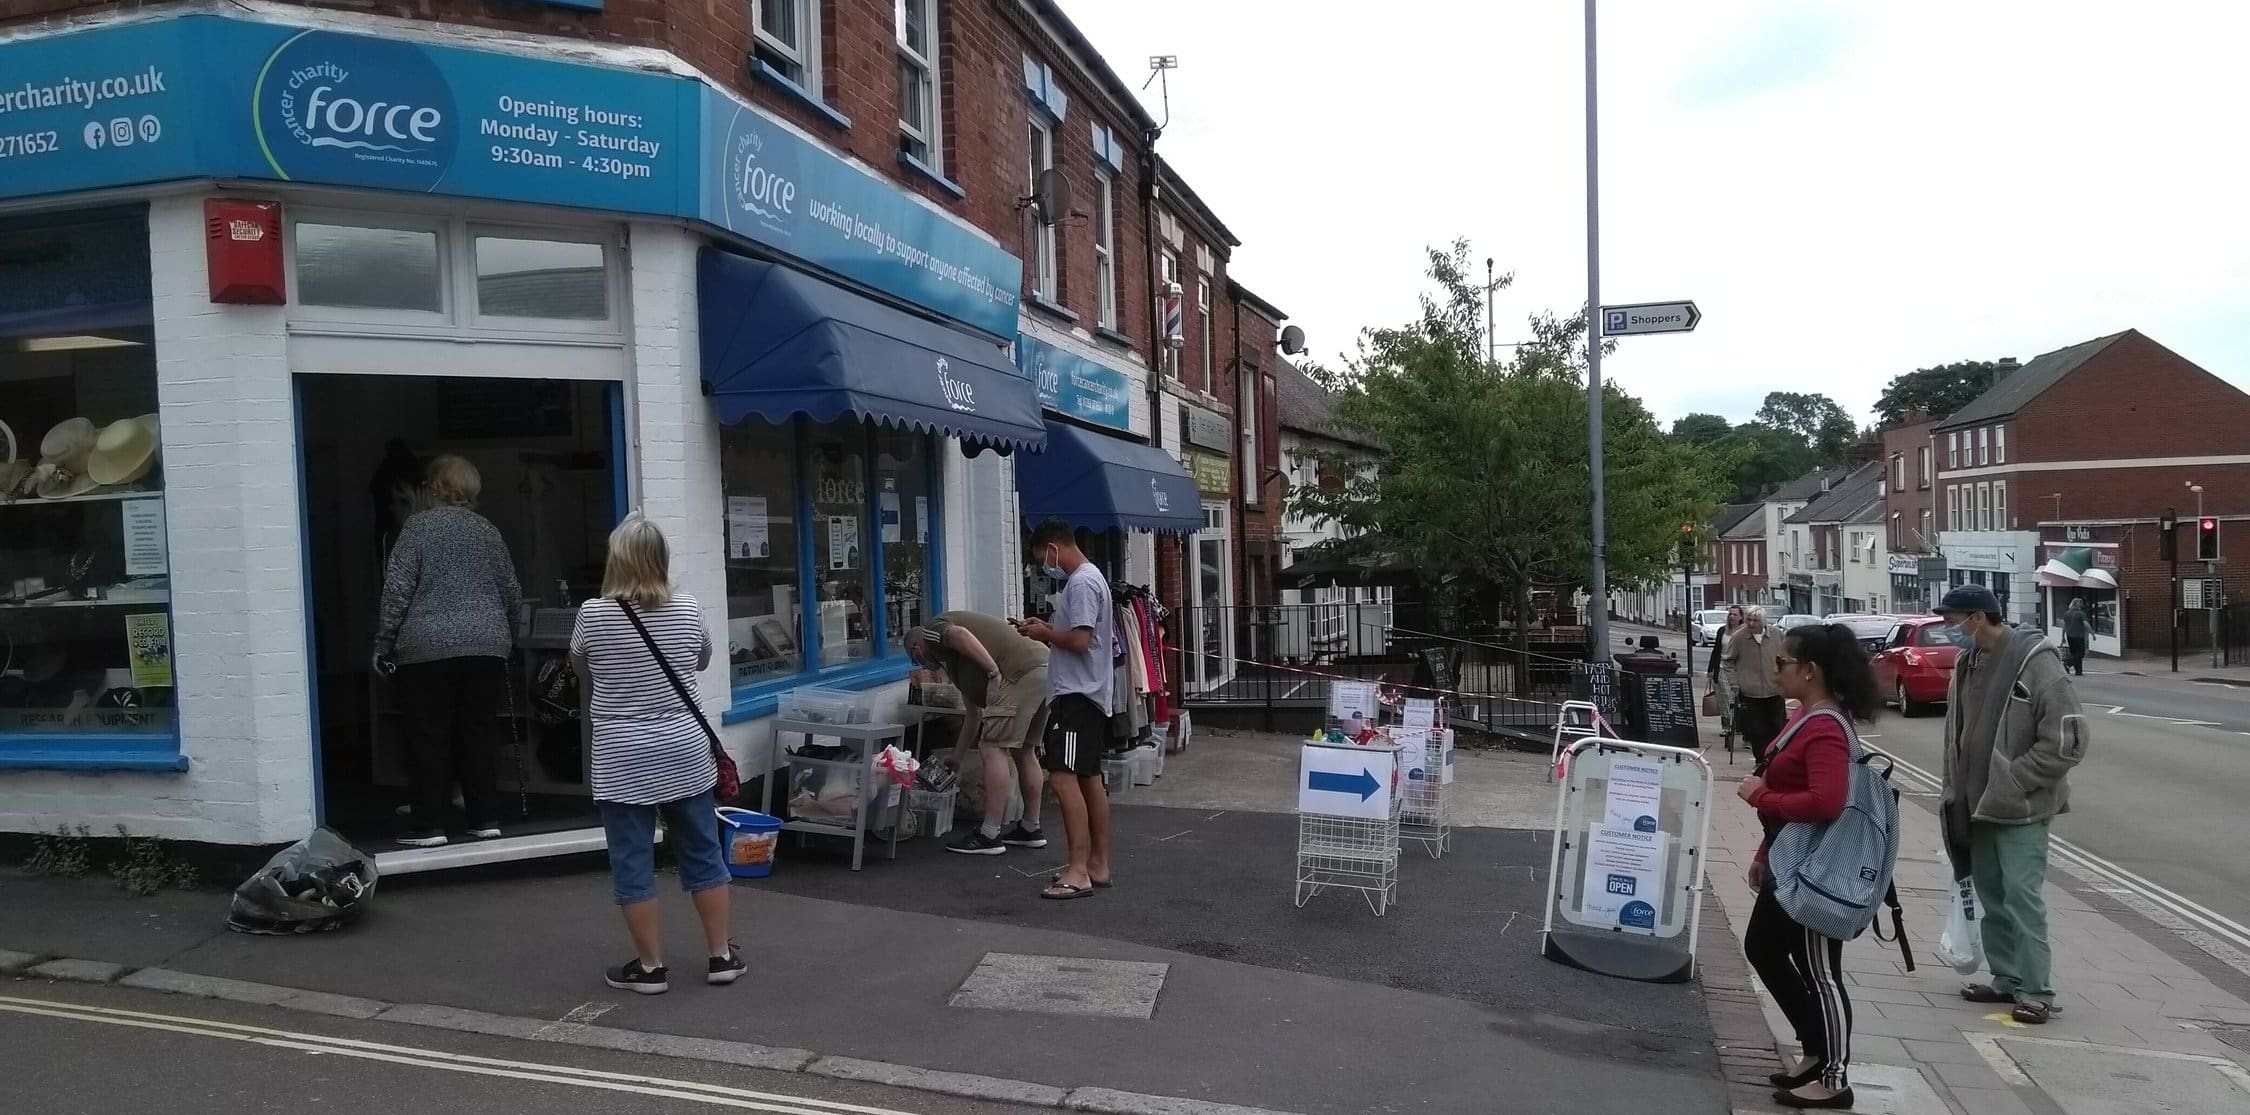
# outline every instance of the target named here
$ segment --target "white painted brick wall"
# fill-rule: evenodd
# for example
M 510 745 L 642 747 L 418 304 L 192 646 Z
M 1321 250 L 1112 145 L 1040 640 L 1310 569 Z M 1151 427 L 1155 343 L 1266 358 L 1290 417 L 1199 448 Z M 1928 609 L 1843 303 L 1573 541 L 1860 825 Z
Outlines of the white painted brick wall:
M 186 773 L 0 772 L 0 831 L 45 831 L 66 823 L 106 833 L 119 824 L 136 834 L 226 844 L 283 842 L 301 837 L 312 823 L 314 786 L 292 392 L 282 308 L 213 305 L 208 299 L 201 197 L 157 198 L 150 211 L 154 328 L 173 596 L 174 657 L 183 750 L 191 766 Z

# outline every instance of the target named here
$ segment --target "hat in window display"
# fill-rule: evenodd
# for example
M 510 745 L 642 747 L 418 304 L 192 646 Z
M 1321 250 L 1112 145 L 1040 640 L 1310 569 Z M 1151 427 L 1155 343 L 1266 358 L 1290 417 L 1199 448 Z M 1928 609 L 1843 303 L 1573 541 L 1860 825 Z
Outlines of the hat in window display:
M 35 496 L 42 499 L 56 499 L 85 494 L 99 485 L 86 475 L 86 464 L 97 440 L 94 426 L 88 418 L 75 417 L 58 424 L 47 432 L 41 443 L 41 458 L 28 481 Z
M 86 473 L 97 485 L 110 486 L 132 483 L 146 477 L 156 460 L 158 443 L 157 415 L 151 414 L 117 421 L 102 429 L 86 461 Z

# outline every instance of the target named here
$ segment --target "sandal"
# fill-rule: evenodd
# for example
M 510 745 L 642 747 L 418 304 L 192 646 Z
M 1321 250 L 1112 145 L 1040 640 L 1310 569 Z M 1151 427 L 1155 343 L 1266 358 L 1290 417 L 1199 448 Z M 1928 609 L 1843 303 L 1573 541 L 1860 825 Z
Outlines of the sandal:
M 1962 998 L 1972 1003 L 1987 1004 L 2015 1003 L 2015 996 L 1988 984 L 1971 983 L 1963 986 L 1960 992 Z
M 1094 889 L 1111 889 L 1114 884 L 1113 880 L 1090 880 Z M 1050 879 L 1051 885 L 1060 885 L 1062 876 L 1058 873 Z
M 1095 893 L 1092 886 L 1082 887 L 1067 883 L 1056 881 L 1039 894 L 1042 899 L 1062 901 L 1082 898 Z
M 2028 1025 L 2044 1025 L 2050 1021 L 2054 1012 L 2053 1008 L 2048 1004 L 2035 1001 L 2018 1002 L 2011 1012 L 2011 1016 L 2016 1022 Z

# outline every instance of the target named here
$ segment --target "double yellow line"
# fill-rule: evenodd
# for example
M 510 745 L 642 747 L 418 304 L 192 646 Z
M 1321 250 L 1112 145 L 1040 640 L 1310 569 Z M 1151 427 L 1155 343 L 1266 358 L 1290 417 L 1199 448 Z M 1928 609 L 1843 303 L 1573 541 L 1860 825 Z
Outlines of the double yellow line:
M 341 1056 L 431 1070 L 679 1100 L 713 1107 L 788 1115 L 913 1115 L 907 1112 L 736 1088 L 694 1081 L 466 1055 L 439 1050 L 269 1029 L 194 1017 L 127 1010 L 52 1000 L 0 995 L 0 1012 L 78 1022 L 181 1034 L 325 1056 Z

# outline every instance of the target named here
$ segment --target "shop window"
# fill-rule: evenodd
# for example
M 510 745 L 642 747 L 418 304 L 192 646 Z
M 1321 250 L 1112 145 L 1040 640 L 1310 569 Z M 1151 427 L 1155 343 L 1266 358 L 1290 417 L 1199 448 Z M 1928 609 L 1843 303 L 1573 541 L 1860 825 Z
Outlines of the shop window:
M 931 168 L 942 172 L 942 92 L 940 80 L 937 16 L 938 0 L 896 0 L 895 15 L 898 62 L 898 91 L 901 153 Z
M 436 228 L 382 227 L 299 222 L 296 226 L 296 301 L 306 306 L 433 315 L 443 314 L 447 307 L 441 234 Z
M 756 22 L 754 58 L 816 98 L 821 95 L 820 54 L 820 14 L 818 0 L 757 0 L 754 4 Z
M 608 321 L 610 316 L 607 251 L 600 243 L 478 234 L 473 244 L 478 316 L 583 321 Z
M 599 337 L 623 339 L 621 253 L 614 235 L 600 229 L 523 228 L 472 223 L 463 219 L 305 211 L 291 224 L 292 326 L 298 332 L 316 334 L 337 326 L 356 333 L 367 326 L 400 336 L 493 335 L 510 340 L 566 333 L 574 342 Z
M 0 758 L 13 764 L 179 769 L 164 473 L 161 459 L 147 227 L 142 213 L 113 211 L 0 222 Z
M 904 669 L 904 632 L 940 610 L 941 515 L 938 500 L 936 441 L 928 436 L 878 427 L 858 420 L 778 426 L 750 420 L 727 428 L 721 438 L 731 674 L 738 711 L 787 687 L 837 671 L 853 672 L 889 664 Z
M 1116 212 L 1115 205 L 1115 174 L 1105 167 L 1097 170 L 1096 178 L 1095 235 L 1093 248 L 1096 266 L 1097 325 L 1104 329 L 1118 329 L 1115 245 Z
M 1061 215 L 1046 216 L 1035 212 L 1031 267 L 1032 295 L 1051 304 L 1059 300 L 1056 227 Z M 1040 174 L 1054 166 L 1053 134 L 1047 124 L 1035 116 L 1028 123 L 1026 197 L 1036 195 Z

